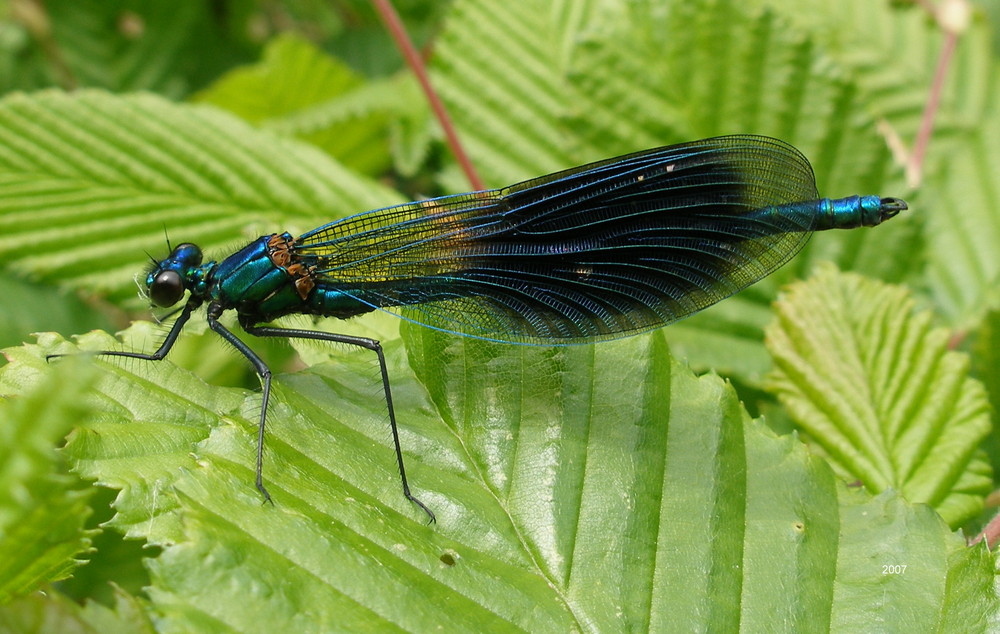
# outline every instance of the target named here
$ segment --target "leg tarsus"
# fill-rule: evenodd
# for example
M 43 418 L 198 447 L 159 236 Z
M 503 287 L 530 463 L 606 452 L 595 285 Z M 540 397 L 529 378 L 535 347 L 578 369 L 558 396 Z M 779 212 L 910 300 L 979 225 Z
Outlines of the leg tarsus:
M 269 493 L 263 483 L 262 475 L 259 472 L 256 479 L 256 487 L 261 494 L 263 498 L 262 505 L 270 503 L 272 507 L 274 504 L 272 499 Z
M 427 515 L 429 519 L 428 523 L 432 524 L 436 523 L 436 516 L 422 501 L 415 496 L 411 494 L 407 487 L 404 491 L 404 495 L 409 501 L 417 506 Z
M 411 493 L 408 484 L 390 387 L 387 366 L 382 347 L 380 342 L 370 338 L 308 330 L 258 326 L 248 323 L 241 323 L 245 331 L 252 335 L 260 337 L 276 337 L 308 339 L 346 344 L 364 348 L 375 352 L 378 358 L 389 419 L 403 492 L 405 497 L 428 515 L 431 524 L 436 522 L 436 516 L 427 506 Z M 260 428 L 263 432 L 263 421 Z

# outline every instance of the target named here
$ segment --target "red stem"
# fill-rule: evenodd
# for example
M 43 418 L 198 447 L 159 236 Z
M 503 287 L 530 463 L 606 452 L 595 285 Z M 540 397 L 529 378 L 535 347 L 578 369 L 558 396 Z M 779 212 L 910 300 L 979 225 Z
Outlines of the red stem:
M 945 77 L 959 39 L 959 34 L 951 31 L 946 31 L 942 50 L 936 68 L 928 98 L 923 114 L 919 131 L 914 146 L 910 161 L 910 173 L 911 185 L 919 181 L 927 149 L 933 130 L 936 113 L 939 107 L 944 87 Z
M 447 143 L 475 191 L 486 189 L 484 185 L 464 150 L 453 124 L 442 101 L 432 86 L 423 60 L 412 42 L 390 0 L 371 0 L 404 57 L 408 65 L 417 78 L 430 105 L 445 134 Z

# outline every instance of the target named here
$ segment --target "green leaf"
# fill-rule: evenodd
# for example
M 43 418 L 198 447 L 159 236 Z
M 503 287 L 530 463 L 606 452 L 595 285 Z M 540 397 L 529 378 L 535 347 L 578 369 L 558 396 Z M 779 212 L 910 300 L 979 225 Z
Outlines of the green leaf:
M 411 484 L 442 520 L 432 528 L 400 495 L 377 369 L 369 355 L 297 345 L 310 369 L 276 376 L 264 470 L 277 506 L 261 507 L 252 483 L 259 393 L 207 386 L 185 369 L 236 382 L 201 339 L 186 332 L 166 363 L 100 359 L 97 386 L 77 386 L 91 411 L 64 453 L 82 472 L 121 489 L 113 528 L 165 547 L 153 566 L 149 603 L 128 602 L 164 630 L 402 628 L 770 631 L 776 622 L 793 629 L 997 630 L 993 559 L 983 548 L 968 548 L 928 509 L 840 485 L 824 461 L 747 419 L 731 389 L 713 376 L 698 379 L 666 358 L 661 335 L 566 350 L 498 347 L 408 329 L 406 356 L 391 320 L 378 322 L 389 359 Z M 482 172 L 497 185 L 634 149 L 723 132 L 761 132 L 786 137 L 813 159 L 823 193 L 903 195 L 913 211 L 876 230 L 817 236 L 804 255 L 763 284 L 665 332 L 676 352 L 756 385 L 768 367 L 760 332 L 777 288 L 822 260 L 928 289 L 927 304 L 961 325 L 975 323 L 996 280 L 991 154 L 996 135 L 994 26 L 980 14 L 963 37 L 949 74 L 920 192 L 902 192 L 900 172 L 877 129 L 913 136 L 942 39 L 932 21 L 910 5 L 866 0 L 693 0 L 676 3 L 461 0 L 433 4 L 449 18 L 442 26 L 419 21 L 434 40 L 434 75 Z M 415 140 L 406 168 L 421 163 L 427 130 L 421 118 L 397 109 L 411 85 L 379 80 L 334 99 L 272 117 L 268 134 L 208 107 L 175 106 L 150 96 L 116 97 L 99 93 L 20 95 L 0 100 L 0 264 L 18 275 L 122 299 L 135 296 L 131 278 L 145 263 L 141 252 L 163 253 L 163 229 L 226 255 L 242 240 L 276 229 L 300 230 L 399 199 L 285 135 L 335 134 L 331 123 L 387 109 Z M 142 2 L 46 2 L 61 33 L 56 42 L 87 81 L 181 93 L 233 57 L 232 44 L 204 34 L 285 22 L 320 40 L 342 13 L 274 5 L 262 14 L 237 2 L 211 22 L 165 1 Z M 0 23 L 0 81 L 30 86 L 56 66 L 17 24 Z M 44 349 L 18 348 L 0 375 L 2 393 L 29 394 L 60 368 L 40 360 L 45 351 L 74 349 L 43 336 Z M 956 504 L 940 512 L 957 518 L 979 503 L 985 485 L 979 457 L 958 461 L 959 482 L 931 473 Z M 287 55 L 244 70 L 274 77 L 284 68 L 316 73 L 282 85 L 316 95 L 325 87 L 308 85 L 328 60 L 281 41 Z M 119 344 L 98 333 L 81 339 L 90 349 L 153 349 L 164 329 L 141 323 Z M 369 33 L 355 30 L 331 45 L 367 62 L 392 59 Z M 55 590 L 17 614 L 55 616 L 74 613 Z M 896 379 L 902 396 L 943 391 L 927 372 Z M 97 632 L 122 629 L 119 609 L 101 623 L 82 617 Z M 452 167 L 417 177 L 446 183 Z M 48 391 L 58 394 L 79 377 L 74 372 Z M 967 428 L 955 436 L 964 449 L 974 444 Z M 989 368 L 990 353 L 977 350 L 981 368 Z
M 893 11 L 887 3 L 851 2 L 864 8 L 864 29 L 858 37 L 868 43 L 835 60 L 815 40 L 843 27 L 858 27 L 848 10 L 826 11 L 827 19 L 810 30 L 790 28 L 792 19 L 802 13 L 801 3 L 775 2 L 767 11 L 744 2 L 698 0 L 680 3 L 559 3 L 555 8 L 540 0 L 516 3 L 459 1 L 455 2 L 435 57 L 436 84 L 451 108 L 472 155 L 489 178 L 499 185 L 586 161 L 681 140 L 738 131 L 771 134 L 795 143 L 814 159 L 822 190 L 831 186 L 876 189 L 885 185 L 893 168 L 890 152 L 876 133 L 872 107 L 901 100 L 908 108 L 918 107 L 923 98 L 923 76 L 899 78 L 878 69 L 879 62 L 895 61 L 896 23 L 930 29 L 914 12 Z M 917 112 L 906 112 L 910 126 L 917 126 Z M 882 80 L 869 88 L 873 72 Z M 573 134 L 554 134 L 567 127 Z
M 305 230 L 344 215 L 398 201 L 390 191 L 344 170 L 316 149 L 254 129 L 235 118 L 206 106 L 179 106 L 149 95 L 119 97 L 95 91 L 85 91 L 71 95 L 49 92 L 29 96 L 15 94 L 0 100 L 0 264 L 24 274 L 95 292 L 111 292 L 117 297 L 135 296 L 132 278 L 143 267 L 144 252 L 163 253 L 165 226 L 175 239 L 196 242 L 211 255 L 212 248 L 228 254 L 234 239 L 255 237 L 271 229 Z
M 968 547 L 957 535 L 948 533 L 940 517 L 928 507 L 908 504 L 891 490 L 871 499 L 860 490 L 842 491 L 841 537 L 830 631 L 994 631 L 997 625 L 997 590 L 985 579 L 995 573 L 993 555 L 983 546 Z
M 196 96 L 196 100 L 217 105 L 267 129 L 307 141 L 321 148 L 348 167 L 362 173 L 377 175 L 390 166 L 388 138 L 391 119 L 426 111 L 411 81 L 389 80 L 367 82 L 342 62 L 326 55 L 306 40 L 294 35 L 283 35 L 272 40 L 265 49 L 262 61 L 256 65 L 231 71 L 205 91 Z
M 122 365 L 100 362 L 110 371 L 103 373 L 97 391 L 88 395 L 87 402 L 98 411 L 85 425 L 80 425 L 63 450 L 80 474 L 98 484 L 128 491 L 134 489 L 148 496 L 137 509 L 129 505 L 137 496 L 123 496 L 114 504 L 118 513 L 110 524 L 121 527 L 132 521 L 149 521 L 177 506 L 171 495 L 160 496 L 178 476 L 178 469 L 195 464 L 190 447 L 208 437 L 210 422 L 217 421 L 218 412 L 231 412 L 242 402 L 241 390 L 210 387 L 196 377 L 169 364 L 144 362 L 126 358 Z M 28 356 L 31 346 L 26 349 L 14 349 L 11 353 L 12 367 L 7 380 L 28 380 L 47 369 L 44 363 Z M 80 338 L 82 343 L 96 350 L 121 349 L 122 345 L 102 332 L 94 332 Z M 127 349 L 138 349 L 149 340 L 149 323 L 125 331 Z M 59 354 L 74 352 L 70 346 L 55 347 L 51 334 L 41 338 L 42 346 Z M 104 463 L 114 463 L 115 469 L 99 468 Z M 134 537 L 147 537 L 143 534 L 126 533 Z
M 1000 104 L 995 97 L 1000 89 L 1000 70 L 997 65 L 996 9 L 977 5 L 947 67 L 920 182 L 913 193 L 906 196 L 913 211 L 927 225 L 926 262 L 888 257 L 876 270 L 881 271 L 891 259 L 909 269 L 926 268 L 926 282 L 936 311 L 945 316 L 953 326 L 966 329 L 980 320 L 1000 277 L 1000 197 L 996 194 L 994 157 L 1000 142 Z M 795 32 L 805 28 L 823 43 L 834 58 L 859 70 L 855 76 L 863 90 L 879 97 L 867 105 L 886 118 L 907 147 L 915 136 L 916 115 L 921 112 L 932 86 L 930 71 L 942 54 L 943 44 L 939 26 L 914 4 L 853 0 L 831 3 L 820 0 L 757 0 L 792 19 Z M 862 174 L 867 168 L 859 163 L 847 168 Z M 854 269 L 871 272 L 874 261 Z M 920 90 L 896 90 L 903 82 Z M 810 93 L 809 100 L 823 105 L 828 103 Z M 885 280 L 896 281 L 900 276 L 883 276 Z M 907 10 L 890 11 L 891 4 Z M 854 144 L 840 146 L 849 153 Z M 872 259 L 879 258 L 879 249 L 873 250 Z
M 78 477 L 67 472 L 66 465 L 57 457 L 56 448 L 70 431 L 74 423 L 90 415 L 90 410 L 83 405 L 83 397 L 91 383 L 93 374 L 77 364 L 65 364 L 16 399 L 0 401 L 0 489 L 6 493 L 0 497 L 0 604 L 29 593 L 48 583 L 67 577 L 80 562 L 74 558 L 89 546 L 92 532 L 84 530 L 84 523 L 89 513 L 88 500 L 94 490 L 83 486 Z
M 0 314 L 0 347 L 17 345 L 25 341 L 29 333 L 45 331 L 56 331 L 67 335 L 96 327 L 111 328 L 111 321 L 101 313 L 72 294 L 50 287 L 33 284 L 12 275 L 0 274 L 0 297 L 4 297 L 4 309 Z
M 928 278 L 937 308 L 958 327 L 966 328 L 983 318 L 990 296 L 995 293 L 1000 276 L 1000 209 L 992 166 L 1000 138 L 1000 118 L 995 114 L 983 125 L 978 127 L 962 142 L 946 142 L 948 150 L 946 159 L 942 161 L 941 170 L 948 177 L 927 196 L 933 212 L 928 215 L 928 233 L 936 238 L 928 244 Z M 995 69 L 994 76 L 986 80 L 1000 91 L 1000 70 Z
M 155 630 L 143 603 L 134 597 L 116 588 L 113 608 L 91 601 L 82 606 L 56 592 L 37 593 L 20 598 L 0 607 L 0 630 L 7 632 L 49 632 L 91 634 L 106 632 L 153 633 Z
M 993 309 L 987 313 L 979 330 L 975 335 L 971 352 L 973 364 L 973 374 L 985 387 L 991 407 L 993 425 L 987 444 L 990 462 L 994 472 L 1000 471 L 1000 374 L 997 370 L 1000 366 L 1000 309 Z
M 259 123 L 288 116 L 300 110 L 337 97 L 356 89 L 365 81 L 342 62 L 326 55 L 307 40 L 294 34 L 284 34 L 270 41 L 263 51 L 263 59 L 257 64 L 230 71 L 211 86 L 194 97 L 198 101 L 212 104 L 229 111 L 252 123 Z
M 65 450 L 84 474 L 121 489 L 112 526 L 164 548 L 151 564 L 150 609 L 159 627 L 174 630 L 350 629 L 557 630 L 766 630 L 778 615 L 795 630 L 823 623 L 860 622 L 869 607 L 856 605 L 855 591 L 869 598 L 887 592 L 923 626 L 949 619 L 959 630 L 996 609 L 989 556 L 962 555 L 965 546 L 940 521 L 889 496 L 873 503 L 858 490 L 847 495 L 826 464 L 790 436 L 780 438 L 748 418 L 731 388 L 715 376 L 696 377 L 669 357 L 659 334 L 596 345 L 555 349 L 489 344 L 408 326 L 408 355 L 396 339 L 385 343 L 412 491 L 438 513 L 434 526 L 401 495 L 375 361 L 364 351 L 342 353 L 334 362 L 276 378 L 268 428 L 265 477 L 276 505 L 263 505 L 252 483 L 259 395 L 228 388 L 211 388 L 169 362 L 94 361 L 102 370 L 86 401 L 95 409 Z M 41 354 L 72 349 L 54 337 L 44 337 L 41 345 L 9 350 L 12 363 L 0 370 L 0 385 L 11 391 L 52 371 Z M 939 581 L 955 577 L 963 591 L 975 593 L 975 610 L 954 610 L 956 584 Z M 883 574 L 883 565 L 912 562 L 909 576 Z M 892 548 L 873 560 L 868 530 Z M 95 333 L 81 340 L 87 348 L 107 348 L 110 341 Z
M 93 537 L 83 565 L 75 568 L 71 577 L 60 581 L 51 588 L 53 595 L 57 592 L 81 604 L 96 602 L 106 606 L 115 605 L 118 595 L 144 596 L 144 588 L 149 585 L 149 576 L 145 560 L 158 556 L 160 549 L 143 541 L 125 538 L 121 532 L 112 529 L 102 531 Z M 118 494 L 117 490 L 95 486 L 96 491 L 89 501 L 92 512 L 87 521 L 87 527 L 101 527 L 115 515 L 113 503 Z
M 237 49 L 221 32 L 219 21 L 210 18 L 210 8 L 202 2 L 177 3 L 167 0 L 52 0 L 42 4 L 13 2 L 12 21 L 0 24 L 7 29 L 9 47 L 0 47 L 0 60 L 10 54 L 13 73 L 0 73 L 0 91 L 35 90 L 55 85 L 65 88 L 96 87 L 122 91 L 151 90 L 177 97 L 183 96 L 205 76 L 211 76 L 221 62 L 229 60 Z
M 872 492 L 896 487 L 906 499 L 931 505 L 954 527 L 981 511 L 983 497 L 991 488 L 990 468 L 977 449 L 990 430 L 989 409 L 983 386 L 968 376 L 968 357 L 948 350 L 949 332 L 932 328 L 929 312 L 914 313 L 914 302 L 904 289 L 891 287 L 851 274 L 840 274 L 832 267 L 825 267 L 807 282 L 795 284 L 777 305 L 777 321 L 767 329 L 767 342 L 776 366 L 769 383 L 794 418 L 843 476 L 858 479 Z

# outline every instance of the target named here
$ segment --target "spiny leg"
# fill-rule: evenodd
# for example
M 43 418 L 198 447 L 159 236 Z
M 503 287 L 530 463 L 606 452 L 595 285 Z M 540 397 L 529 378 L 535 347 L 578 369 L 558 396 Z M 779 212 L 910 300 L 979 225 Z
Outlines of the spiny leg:
M 431 523 L 436 521 L 435 515 L 424 503 L 411 493 L 407 480 L 391 392 L 387 367 L 382 347 L 379 341 L 370 338 L 301 329 L 292 329 L 273 327 L 262 327 L 243 324 L 244 329 L 250 334 L 260 337 L 300 338 L 339 343 L 360 347 L 373 351 L 377 354 L 382 378 L 383 387 L 389 415 L 389 419 L 404 496 L 427 514 Z M 261 424 L 261 439 L 263 432 L 263 418 Z M 258 454 L 258 464 L 261 459 Z M 265 395 L 268 388 L 265 386 Z

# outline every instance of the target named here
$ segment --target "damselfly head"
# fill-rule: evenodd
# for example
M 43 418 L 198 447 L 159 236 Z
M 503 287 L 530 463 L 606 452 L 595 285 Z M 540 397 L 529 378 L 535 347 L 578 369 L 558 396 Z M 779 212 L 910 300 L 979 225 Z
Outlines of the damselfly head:
M 148 273 L 146 283 L 149 290 L 149 297 L 154 305 L 165 308 L 172 306 L 182 298 L 195 270 L 201 265 L 203 257 L 200 248 L 190 243 L 182 243 L 173 249 L 167 258 L 157 263 L 153 269 Z

